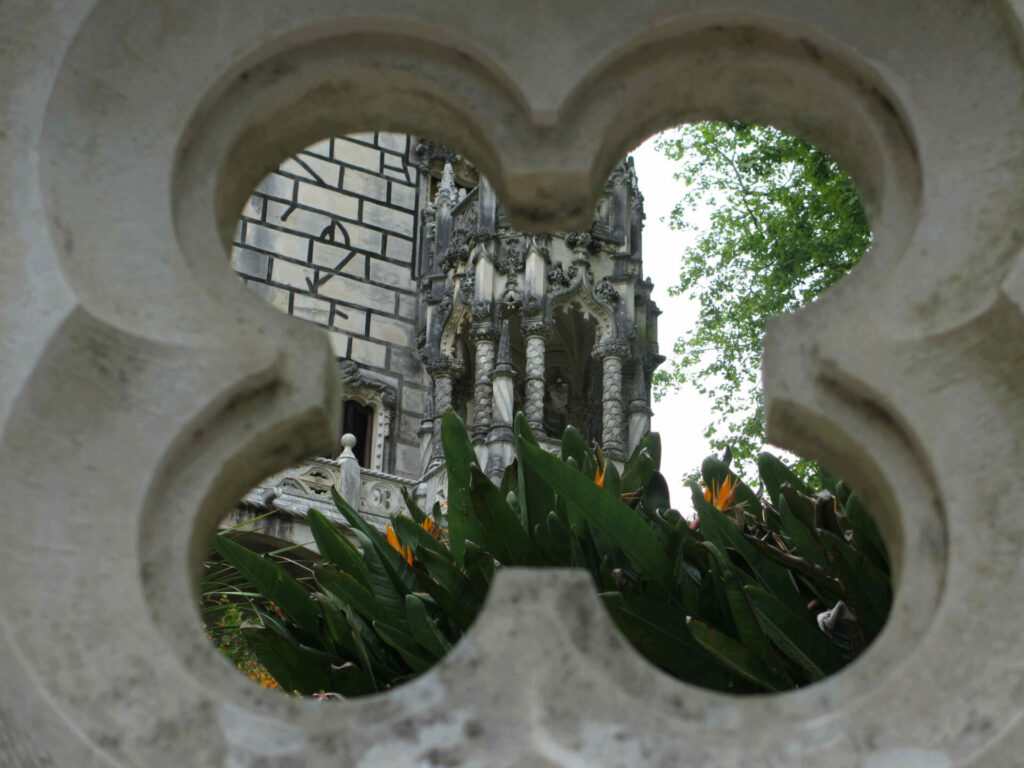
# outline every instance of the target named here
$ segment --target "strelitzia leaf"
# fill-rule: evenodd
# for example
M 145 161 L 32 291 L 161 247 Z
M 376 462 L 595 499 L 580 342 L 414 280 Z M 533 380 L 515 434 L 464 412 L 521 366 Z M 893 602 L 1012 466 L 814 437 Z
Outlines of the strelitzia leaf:
M 751 602 L 765 632 L 780 650 L 805 670 L 811 681 L 818 680 L 840 668 L 845 662 L 841 653 L 821 631 L 813 617 L 802 616 L 792 611 L 760 587 L 749 585 L 743 590 Z
M 369 573 L 360 552 L 338 529 L 335 525 L 316 509 L 310 508 L 307 514 L 307 520 L 321 555 L 328 562 L 340 570 L 350 574 L 365 587 L 369 588 Z
M 456 563 L 464 565 L 465 539 L 480 540 L 477 520 L 473 512 L 470 490 L 471 467 L 478 461 L 464 422 L 455 412 L 449 409 L 442 417 L 441 437 L 448 473 L 448 524 L 449 546 Z
M 218 535 L 214 540 L 215 547 L 219 554 L 239 570 L 258 592 L 276 603 L 285 615 L 300 628 L 314 636 L 318 633 L 319 608 L 311 598 L 310 593 L 293 576 L 278 565 L 258 555 L 227 537 Z
M 243 628 L 241 634 L 260 662 L 284 691 L 295 691 L 307 695 L 332 688 L 331 669 L 332 660 L 329 655 L 302 645 L 290 643 L 276 633 L 266 629 Z
M 411 594 L 406 596 L 406 611 L 408 624 L 413 637 L 418 645 L 422 648 L 436 660 L 445 655 L 451 646 L 427 610 L 426 604 L 418 595 Z
M 700 621 L 693 619 L 687 627 L 694 639 L 711 655 L 728 669 L 750 683 L 765 691 L 778 691 L 792 688 L 792 681 L 782 675 L 755 652 L 746 648 L 738 641 L 727 635 L 712 628 Z
M 660 537 L 616 496 L 608 493 L 555 457 L 536 447 L 519 443 L 521 465 L 547 480 L 560 497 L 575 506 L 590 524 L 618 546 L 638 569 L 650 578 L 669 588 L 672 584 L 672 564 L 664 550 L 664 540 Z M 599 567 L 600 560 L 593 565 Z

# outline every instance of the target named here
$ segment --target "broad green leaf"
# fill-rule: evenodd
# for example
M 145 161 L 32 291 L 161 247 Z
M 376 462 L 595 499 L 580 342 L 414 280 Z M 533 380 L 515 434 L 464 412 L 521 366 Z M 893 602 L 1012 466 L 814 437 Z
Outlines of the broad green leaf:
M 818 680 L 842 667 L 845 661 L 841 653 L 818 627 L 815 618 L 796 614 L 760 587 L 749 585 L 743 590 L 751 602 L 765 632 L 780 650 L 807 672 L 811 680 Z
M 773 594 L 795 609 L 804 603 L 790 572 L 765 555 L 750 540 L 746 538 L 734 522 L 705 500 L 699 488 L 694 483 L 691 487 L 693 504 L 698 513 L 701 532 L 707 540 L 714 542 L 723 553 L 730 548 L 736 551 L 747 563 L 754 577 Z
M 780 494 L 779 506 L 777 511 L 781 521 L 783 533 L 789 540 L 795 554 L 823 568 L 828 568 L 828 563 L 817 539 L 817 529 L 808 529 L 793 513 L 785 496 Z
M 428 611 L 426 604 L 421 598 L 414 594 L 406 595 L 406 611 L 408 624 L 413 637 L 420 647 L 429 653 L 436 660 L 445 655 L 451 646 L 444 634 L 438 627 Z
M 449 409 L 442 417 L 441 437 L 448 473 L 448 530 L 451 553 L 457 564 L 464 565 L 464 542 L 468 538 L 479 542 L 479 530 L 472 508 L 470 489 L 471 467 L 478 461 L 464 422 L 455 412 Z
M 644 574 L 667 587 L 672 585 L 672 564 L 665 552 L 663 540 L 627 506 L 615 496 L 606 492 L 591 481 L 574 471 L 564 462 L 538 448 L 520 443 L 520 456 L 523 466 L 539 476 L 544 477 L 561 497 L 571 502 L 592 525 L 623 550 L 626 555 Z
M 338 529 L 335 525 L 316 509 L 310 508 L 307 514 L 308 523 L 322 557 L 340 570 L 349 573 L 365 587 L 369 588 L 369 574 L 360 552 Z
M 845 587 L 845 593 L 849 604 L 853 609 L 864 632 L 866 640 L 870 642 L 880 632 L 888 614 L 891 603 L 891 588 L 889 578 L 861 554 L 829 532 L 822 532 L 822 541 L 834 569 Z
M 356 610 L 370 621 L 380 620 L 387 621 L 389 613 L 384 607 L 381 601 L 348 573 L 342 573 L 329 566 L 319 564 L 314 566 L 315 579 L 321 589 L 332 594 L 340 601 Z
M 432 662 L 422 656 L 422 651 L 416 644 L 412 636 L 397 628 L 382 622 L 376 621 L 372 625 L 382 640 L 392 647 L 411 668 L 415 672 L 421 673 L 432 667 Z
M 216 536 L 214 541 L 215 547 L 222 557 L 237 568 L 259 593 L 276 604 L 293 623 L 310 634 L 316 635 L 318 631 L 317 621 L 320 615 L 320 610 L 306 589 L 290 574 L 278 565 L 256 554 L 225 536 Z
M 727 668 L 749 682 L 767 691 L 778 691 L 792 688 L 792 683 L 787 677 L 783 676 L 756 653 L 746 648 L 738 641 L 727 635 L 712 628 L 695 618 L 689 623 L 688 628 L 694 639 L 711 655 Z
M 431 597 L 444 613 L 461 631 L 467 630 L 476 618 L 479 609 L 471 605 L 443 584 L 434 579 L 425 568 L 417 568 L 416 574 L 423 591 Z M 424 562 L 421 556 L 420 563 Z
M 486 476 L 478 466 L 473 466 L 471 474 L 470 490 L 474 510 L 479 522 L 478 528 L 482 540 L 478 543 L 483 545 L 504 565 L 525 565 L 531 548 L 529 536 L 501 493 Z
M 781 486 L 786 483 L 793 487 L 796 491 L 805 495 L 810 495 L 810 491 L 799 477 L 777 457 L 765 452 L 758 455 L 757 459 L 759 474 L 773 506 L 778 507 L 781 490 Z
M 410 590 L 401 591 L 396 585 L 395 581 L 388 572 L 388 566 L 360 531 L 355 532 L 364 549 L 363 555 L 369 572 L 370 580 L 370 587 L 374 600 L 384 612 L 383 616 L 386 621 L 402 626 L 404 622 L 404 597 Z
M 844 514 L 853 528 L 855 542 L 859 550 L 863 552 L 871 561 L 886 573 L 890 573 L 891 569 L 888 553 L 881 535 L 873 519 L 857 495 L 851 493 L 848 497 L 844 509 Z
M 548 454 L 540 448 L 518 437 L 516 444 L 516 452 L 519 464 L 518 477 L 520 486 L 518 496 L 524 530 L 532 531 L 538 526 L 544 524 L 550 510 L 560 511 L 555 504 L 555 495 L 548 476 L 538 472 L 535 464 L 526 462 L 523 458 L 527 450 Z M 569 467 L 563 463 L 567 471 L 571 471 Z M 562 521 L 569 525 L 569 520 Z
M 393 527 L 402 545 L 413 551 L 419 546 L 429 549 L 442 556 L 453 559 L 447 548 L 430 533 L 410 518 L 403 516 L 397 516 L 392 518 Z
M 409 493 L 404 484 L 401 489 L 403 500 L 411 518 L 418 524 L 422 525 L 427 518 L 427 515 L 419 507 Z
M 466 563 L 466 574 L 469 582 L 472 586 L 476 602 L 482 604 L 487 595 L 494 572 L 494 563 L 493 556 L 479 547 L 473 541 L 467 540 L 465 557 Z
M 369 523 L 337 494 L 336 490 L 332 488 L 331 492 L 336 506 L 341 514 L 346 518 L 364 549 L 364 560 L 371 549 L 376 552 L 396 588 L 404 594 L 413 589 L 416 583 L 415 577 L 404 556 L 391 546 L 384 535 Z M 367 541 L 372 546 L 367 549 Z
M 564 430 L 562 438 L 560 455 L 563 461 L 568 461 L 570 457 L 575 460 L 577 467 L 583 467 L 586 458 L 590 453 L 586 441 L 578 430 L 574 427 L 570 425 Z
M 629 610 L 621 594 L 616 591 L 599 595 L 618 628 L 636 649 L 640 651 L 648 660 L 675 676 L 694 684 L 717 690 L 735 692 L 753 690 L 745 681 L 738 681 L 727 668 L 721 665 L 690 637 L 674 634 Z
M 332 688 L 331 670 L 331 656 L 299 644 L 290 643 L 275 632 L 266 629 L 252 628 L 243 628 L 241 632 L 247 644 L 270 674 L 284 691 L 296 691 L 305 695 L 309 695 Z

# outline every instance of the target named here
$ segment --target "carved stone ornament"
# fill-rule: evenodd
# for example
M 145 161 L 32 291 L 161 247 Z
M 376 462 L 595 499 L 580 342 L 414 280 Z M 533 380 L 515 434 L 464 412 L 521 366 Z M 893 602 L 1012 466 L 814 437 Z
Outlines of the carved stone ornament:
M 459 376 L 464 370 L 463 362 L 451 357 L 444 356 L 435 358 L 426 362 L 425 366 L 427 371 L 432 377 L 443 376 L 454 378 Z
M 475 277 L 471 275 L 461 279 L 459 290 L 459 297 L 466 305 L 472 305 L 475 293 Z
M 502 311 L 503 315 L 507 317 L 515 314 L 520 311 L 522 304 L 522 295 L 518 290 L 516 282 L 512 279 L 508 284 L 501 298 Z
M 591 248 L 593 240 L 592 236 L 586 232 L 570 232 L 565 237 L 565 242 L 574 252 L 579 253 Z
M 593 349 L 592 356 L 596 359 L 602 359 L 606 357 L 612 357 L 624 359 L 628 356 L 629 348 L 625 342 L 619 341 L 610 341 L 598 345 Z
M 543 309 L 543 304 L 541 298 L 533 294 L 527 294 L 522 301 L 522 309 L 523 317 L 526 318 L 532 316 L 539 315 Z
M 619 301 L 620 296 L 614 287 L 607 278 L 602 278 L 593 289 L 596 296 L 610 304 L 614 304 Z
M 524 337 L 533 336 L 538 336 L 547 337 L 550 333 L 551 329 L 551 325 L 543 320 L 534 320 L 522 323 L 522 332 Z
M 570 276 L 566 272 L 562 264 L 557 264 L 548 271 L 547 278 L 550 286 L 564 288 L 569 286 L 570 282 Z
M 455 152 L 439 144 L 426 140 L 421 140 L 413 150 L 413 154 L 417 168 L 422 171 L 429 171 L 432 162 L 436 160 L 452 163 L 456 162 L 457 156 Z
M 514 274 L 522 271 L 525 265 L 525 259 L 523 250 L 518 244 L 518 238 L 510 238 L 506 243 L 502 252 L 495 264 L 497 270 L 504 275 Z
M 490 319 L 492 312 L 492 306 L 490 301 L 484 300 L 479 300 L 472 304 L 472 316 L 475 321 L 481 321 Z

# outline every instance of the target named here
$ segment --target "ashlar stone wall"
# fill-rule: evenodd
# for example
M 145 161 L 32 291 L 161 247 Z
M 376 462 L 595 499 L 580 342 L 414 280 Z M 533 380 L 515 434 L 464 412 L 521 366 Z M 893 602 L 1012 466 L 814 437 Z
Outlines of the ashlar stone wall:
M 413 254 L 417 233 L 420 170 L 410 160 L 410 140 L 408 135 L 382 132 L 324 139 L 283 162 L 278 169 L 265 177 L 248 199 L 235 234 L 232 265 L 256 294 L 283 312 L 325 329 L 334 355 L 355 362 L 365 377 L 393 391 L 396 412 L 386 443 L 383 471 L 418 478 L 422 466 L 417 431 L 425 409 L 426 375 L 414 345 L 418 294 Z

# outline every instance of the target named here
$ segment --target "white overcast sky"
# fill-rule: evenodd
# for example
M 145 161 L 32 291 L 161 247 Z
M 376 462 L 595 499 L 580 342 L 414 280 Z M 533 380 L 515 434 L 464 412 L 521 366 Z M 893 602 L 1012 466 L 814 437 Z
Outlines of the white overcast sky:
M 667 288 L 678 282 L 682 255 L 695 233 L 675 231 L 668 227 L 669 213 L 685 192 L 685 184 L 672 178 L 678 165 L 654 150 L 654 136 L 631 153 L 634 159 L 639 185 L 644 198 L 646 217 L 643 235 L 644 272 L 654 283 L 653 297 L 663 313 L 659 319 L 659 344 L 661 353 L 671 358 L 673 342 L 697 317 L 698 305 L 681 296 L 669 297 Z M 701 461 L 712 451 L 703 435 L 705 428 L 713 419 L 710 400 L 696 392 L 691 385 L 685 384 L 676 392 L 653 404 L 652 430 L 660 433 L 663 447 L 662 473 L 668 481 L 673 505 L 686 515 L 690 512 L 689 492 L 683 488 L 681 477 L 699 467 Z

